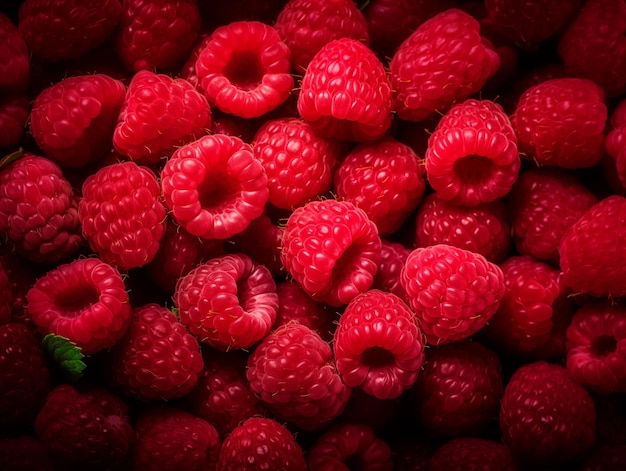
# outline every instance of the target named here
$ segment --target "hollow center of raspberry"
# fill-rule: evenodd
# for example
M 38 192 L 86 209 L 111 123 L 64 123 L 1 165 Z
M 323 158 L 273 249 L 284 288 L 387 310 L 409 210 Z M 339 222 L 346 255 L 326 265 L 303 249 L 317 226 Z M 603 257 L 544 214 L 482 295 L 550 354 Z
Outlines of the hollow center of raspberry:
M 603 335 L 594 339 L 591 345 L 591 350 L 593 354 L 599 357 L 604 357 L 616 351 L 617 347 L 617 340 L 612 336 L 607 335 Z
M 263 75 L 262 65 L 257 54 L 252 51 L 242 51 L 244 52 L 234 53 L 224 69 L 224 74 L 232 84 L 243 90 L 250 90 L 255 88 L 261 83 Z
M 379 368 L 388 366 L 393 364 L 395 359 L 394 355 L 388 350 L 384 348 L 376 346 L 372 346 L 367 348 L 363 351 L 362 358 L 363 363 L 367 366 L 371 368 Z
M 86 284 L 82 286 L 73 286 L 71 290 L 61 291 L 54 299 L 56 307 L 61 311 L 64 317 L 71 318 L 78 317 L 82 311 L 88 308 L 99 301 L 99 294 L 95 288 L 91 284 Z
M 486 157 L 479 155 L 469 155 L 459 159 L 454 163 L 454 172 L 466 182 L 472 184 L 479 184 L 490 178 L 493 170 L 493 161 Z
M 211 178 L 207 178 L 198 186 L 197 190 L 200 204 L 203 209 L 214 209 L 219 208 L 227 204 L 233 200 L 235 191 L 232 180 L 227 175 L 219 173 L 211 176 Z

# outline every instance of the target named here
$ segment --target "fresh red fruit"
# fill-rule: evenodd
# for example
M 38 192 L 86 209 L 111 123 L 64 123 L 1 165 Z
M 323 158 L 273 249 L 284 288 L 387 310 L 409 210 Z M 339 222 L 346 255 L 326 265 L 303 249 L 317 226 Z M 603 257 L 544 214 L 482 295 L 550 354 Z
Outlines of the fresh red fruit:
M 516 135 L 509 119 L 501 106 L 493 101 L 470 99 L 455 105 L 442 117 L 428 141 L 428 148 L 425 155 L 425 162 L 428 181 L 440 198 L 456 205 L 471 206 L 494 201 L 508 193 L 517 178 L 520 166 Z
M 429 471 L 448 471 L 452 470 L 475 471 L 485 470 L 494 471 L 515 471 L 517 468 L 514 462 L 512 454 L 508 447 L 497 441 L 489 439 L 476 437 L 461 437 L 447 441 L 437 448 L 429 462 Z
M 4 471 L 54 471 L 53 463 L 42 442 L 36 437 L 28 435 L 0 437 L 0 465 Z
M 443 345 L 438 348 L 432 348 L 427 351 L 425 364 L 410 395 L 413 410 L 418 421 L 426 429 L 444 436 L 477 436 L 498 419 L 499 405 L 504 390 L 500 359 L 496 353 L 476 341 L 466 340 Z
M 503 443 L 509 447 L 514 457 L 522 462 L 546 465 L 574 462 L 591 449 L 594 443 L 596 424 L 596 414 L 593 400 L 585 388 L 571 378 L 566 368 L 556 364 L 539 361 L 521 366 L 513 374 L 505 388 L 501 404 L 500 421 Z
M 366 212 L 368 216 L 377 226 L 379 234 L 388 235 L 397 231 L 419 205 L 426 188 L 426 180 L 424 162 L 410 147 L 390 137 L 385 137 L 373 143 L 362 144 L 352 149 L 340 162 L 334 174 L 334 191 L 337 199 L 349 201 Z
M 432 345 L 437 345 L 466 338 L 478 332 L 489 320 L 497 310 L 505 291 L 505 284 L 502 270 L 496 265 L 486 260 L 482 255 L 466 250 L 443 244 L 416 249 L 411 252 L 401 273 L 401 281 L 407 293 L 409 304 L 415 313 L 428 343 Z
M 371 286 L 381 257 L 380 253 L 381 241 L 375 225 L 367 216 L 365 212 L 347 201 L 325 200 L 311 202 L 304 206 L 296 209 L 288 218 L 283 236 L 283 246 L 281 258 L 287 271 L 314 300 L 337 306 L 346 304 L 357 295 L 368 290 Z
M 382 239 L 381 242 L 381 259 L 372 285 L 372 289 L 376 289 L 394 294 L 404 301 L 407 300 L 406 292 L 401 282 L 401 271 L 405 264 L 408 257 L 412 250 L 400 243 Z
M 30 77 L 30 61 L 29 50 L 23 37 L 20 33 L 17 26 L 13 22 L 5 13 L 0 12 L 0 92 L 5 93 L 20 93 L 25 91 L 29 85 Z
M 28 98 L 24 95 L 7 95 L 0 98 L 0 127 L 3 131 L 0 137 L 0 148 L 4 148 L 12 150 L 19 145 L 23 137 L 26 125 L 30 112 L 30 104 Z
M 206 134 L 211 127 L 211 110 L 206 98 L 187 81 L 179 78 L 175 79 L 163 74 L 156 74 L 146 69 L 135 74 L 130 82 L 126 96 L 120 112 L 113 136 L 113 146 L 121 154 L 140 164 L 156 164 L 170 157 L 177 148 L 195 140 Z
M 5 431 L 32 426 L 39 411 L 45 402 L 47 395 L 51 389 L 51 379 L 49 371 L 40 341 L 26 326 L 16 323 L 7 323 L 0 326 L 0 430 Z
M 288 47 L 282 40 L 274 27 L 258 21 L 238 21 L 219 27 L 211 33 L 211 38 L 200 52 L 196 64 L 196 70 L 201 88 L 212 105 L 224 112 L 245 118 L 258 117 L 276 108 L 288 98 L 294 86 L 293 78 L 290 74 L 290 52 Z
M 622 240 L 626 235 L 626 198 L 616 195 L 611 195 L 595 204 L 564 233 L 559 245 L 560 264 L 564 282 L 576 293 L 587 293 L 595 296 L 604 297 L 608 296 L 616 298 L 626 294 L 626 286 L 623 281 L 626 264 L 626 253 L 616 241 Z
M 118 0 L 25 0 L 21 5 L 19 11 L 19 30 L 31 51 L 36 55 L 48 61 L 54 62 L 73 59 L 92 50 L 103 43 L 113 34 L 122 14 L 122 6 Z
M 231 254 L 212 259 L 196 267 L 179 279 L 173 297 L 181 322 L 202 342 L 206 343 L 219 350 L 247 349 L 265 337 L 275 322 L 278 299 L 275 282 L 267 268 L 254 262 L 245 254 Z
M 155 304 L 148 304 L 134 309 L 131 323 L 124 336 L 113 347 L 110 354 L 114 385 L 126 394 L 145 401 L 158 400 L 168 400 L 186 395 L 194 388 L 203 369 L 203 361 L 198 341 L 194 336 L 189 333 L 170 310 Z
M 220 134 L 215 134 L 202 137 L 177 149 L 166 163 L 161 173 L 161 183 L 165 202 L 177 223 L 193 235 L 209 239 L 226 239 L 241 232 L 248 227 L 251 221 L 262 214 L 269 195 L 266 175 L 261 163 L 255 158 L 251 147 L 238 138 Z
M 146 408 L 140 415 L 135 426 L 135 439 L 130 458 L 133 469 L 147 471 L 176 471 L 180 470 L 193 471 L 202 471 L 215 469 L 221 443 L 215 427 L 203 419 L 171 406 Z
M 394 107 L 400 119 L 418 121 L 424 120 L 436 112 L 444 113 L 453 103 L 459 103 L 481 89 L 488 78 L 495 73 L 500 65 L 500 59 L 493 46 L 481 37 L 479 22 L 464 11 L 452 8 L 438 14 L 421 24 L 398 48 L 389 65 L 391 86 L 394 91 Z
M 201 20 L 196 0 L 122 0 L 122 14 L 114 38 L 114 46 L 117 54 L 128 70 L 135 72 L 142 70 L 152 70 L 163 71 L 179 67 L 187 58 L 199 35 Z
M 591 167 L 599 163 L 604 151 L 604 131 L 608 117 L 608 113 L 603 90 L 595 83 L 587 79 L 565 77 L 548 80 L 531 87 L 524 92 L 519 100 L 511 121 L 517 135 L 519 148 L 525 158 L 535 161 L 537 165 L 555 166 L 570 169 Z
M 36 433 L 51 456 L 66 469 L 85 469 L 100 470 L 115 469 L 124 463 L 129 453 L 133 436 L 133 430 L 130 424 L 127 404 L 115 395 L 100 387 L 91 387 L 79 390 L 68 384 L 62 384 L 55 387 L 48 396 L 36 419 L 35 426 Z
M 338 372 L 349 387 L 360 387 L 363 391 L 380 399 L 390 399 L 398 397 L 415 383 L 421 370 L 424 359 L 424 342 L 421 330 L 413 313 L 405 303 L 396 295 L 377 290 L 369 290 L 352 299 L 340 317 L 333 339 L 333 350 Z
M 149 169 L 128 161 L 113 164 L 102 168 L 85 180 L 82 187 L 82 198 L 79 203 L 78 210 L 83 234 L 91 247 L 103 261 L 112 264 L 122 271 L 142 266 L 150 262 L 155 256 L 166 227 L 166 210 L 160 199 L 161 192 L 156 175 Z
M 322 47 L 311 60 L 303 77 L 297 103 L 298 113 L 317 133 L 324 137 L 345 141 L 372 141 L 381 138 L 391 126 L 392 97 L 392 89 L 383 65 L 372 51 L 361 42 L 350 38 L 342 38 L 331 41 Z
M 329 425 L 343 410 L 350 396 L 351 390 L 342 380 L 337 371 L 330 346 L 315 331 L 304 325 L 296 322 L 292 322 L 279 327 L 266 336 L 251 354 L 248 359 L 246 375 L 251 389 L 271 412 L 288 423 L 304 430 L 317 430 Z
M 103 159 L 112 147 L 111 141 L 118 117 L 127 90 L 121 81 L 102 74 L 91 74 L 66 78 L 47 87 L 38 95 L 33 104 L 30 119 L 30 130 L 36 142 L 46 155 L 63 167 L 72 168 L 84 167 Z
M 28 312 L 42 334 L 52 333 L 68 339 L 82 349 L 84 354 L 91 354 L 112 347 L 123 335 L 131 322 L 131 309 L 124 281 L 119 271 L 112 266 L 96 258 L 80 258 L 52 269 L 39 279 L 27 293 Z
M 255 471 L 261 469 L 269 469 L 277 471 L 306 471 L 307 467 L 302 450 L 292 433 L 284 426 L 270 418 L 253 417 L 248 419 L 234 429 L 232 433 L 223 441 L 217 463 L 217 469 L 225 471 Z
M 80 222 L 78 215 L 78 200 L 60 167 L 49 159 L 26 152 L 21 157 L 0 171 L 0 231 L 8 242 L 16 251 L 30 260 L 40 263 L 55 263 L 70 257 L 78 251 L 83 244 Z
M 301 74 L 305 72 L 312 58 L 322 47 L 331 41 L 342 38 L 351 38 L 369 45 L 369 33 L 367 24 L 363 15 L 353 0 L 291 0 L 286 3 L 276 19 L 275 26 L 282 39 L 291 51 L 291 69 L 295 72 Z

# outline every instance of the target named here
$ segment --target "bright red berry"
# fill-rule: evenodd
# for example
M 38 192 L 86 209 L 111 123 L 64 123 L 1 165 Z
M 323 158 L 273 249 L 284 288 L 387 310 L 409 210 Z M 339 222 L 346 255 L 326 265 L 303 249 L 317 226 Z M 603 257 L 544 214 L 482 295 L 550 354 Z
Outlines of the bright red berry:
M 29 85 L 30 77 L 30 60 L 29 51 L 25 41 L 17 26 L 13 22 L 6 14 L 0 12 L 0 92 L 5 93 L 19 93 L 25 91 Z
M 445 442 L 437 448 L 429 462 L 429 471 L 448 471 L 452 470 L 477 471 L 481 470 L 498 471 L 513 471 L 517 469 L 511 452 L 508 447 L 497 441 L 490 439 L 475 437 L 460 437 Z

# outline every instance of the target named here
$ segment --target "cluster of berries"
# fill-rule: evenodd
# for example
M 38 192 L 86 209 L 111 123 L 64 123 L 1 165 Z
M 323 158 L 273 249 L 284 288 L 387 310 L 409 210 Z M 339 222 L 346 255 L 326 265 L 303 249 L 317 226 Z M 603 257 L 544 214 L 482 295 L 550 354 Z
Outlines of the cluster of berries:
M 218 470 L 459 470 L 626 470 L 626 75 L 626 2 L 622 0 L 268 0 L 23 0 L 0 3 L 0 204 L 0 470 Z

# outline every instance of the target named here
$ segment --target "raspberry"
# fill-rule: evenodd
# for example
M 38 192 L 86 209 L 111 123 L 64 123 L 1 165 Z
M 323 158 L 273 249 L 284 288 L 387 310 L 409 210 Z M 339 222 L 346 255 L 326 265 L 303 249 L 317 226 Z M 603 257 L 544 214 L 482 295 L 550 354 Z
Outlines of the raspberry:
M 288 219 L 285 228 L 281 258 L 287 271 L 314 300 L 337 306 L 346 304 L 358 294 L 366 291 L 371 287 L 380 259 L 381 241 L 374 223 L 370 221 L 365 212 L 349 202 L 332 200 L 311 202 L 295 210 Z
M 305 471 L 307 466 L 300 446 L 291 432 L 285 427 L 276 421 L 269 418 L 253 417 L 245 421 L 235 429 L 223 442 L 219 455 L 216 469 L 227 471 L 255 471 L 261 469 L 270 469 L 278 471 Z
M 50 159 L 55 161 L 64 168 L 80 168 L 96 162 L 104 158 L 111 148 L 111 140 L 126 92 L 123 82 L 102 74 L 93 74 L 69 77 L 46 88 L 38 95 L 33 104 L 30 120 L 30 130 L 38 145 Z
M 626 198 L 616 195 L 612 195 L 595 204 L 565 232 L 560 242 L 559 250 L 561 270 L 564 282 L 576 293 L 588 293 L 595 296 L 605 296 L 618 297 L 626 294 L 626 286 L 623 282 L 624 270 L 626 263 L 626 253 L 621 246 L 614 243 L 625 237 L 626 225 Z
M 30 112 L 30 104 L 28 98 L 24 95 L 8 95 L 0 98 L 0 128 L 4 129 L 0 137 L 0 148 L 13 149 L 18 146 L 23 137 L 25 128 Z
M 428 181 L 439 197 L 455 205 L 472 206 L 493 201 L 509 192 L 517 177 L 520 166 L 516 136 L 509 120 L 502 107 L 493 101 L 471 99 L 455 105 L 442 117 L 429 139 L 425 160 Z
M 415 224 L 415 247 L 426 247 L 439 244 L 447 244 L 483 255 L 488 261 L 498 264 L 505 260 L 511 245 L 510 228 L 504 203 L 500 199 L 470 207 L 453 205 L 440 198 L 437 193 L 432 193 L 426 197 L 417 210 Z
M 278 306 L 278 299 L 275 282 L 267 268 L 252 261 L 248 256 L 241 254 L 232 254 L 212 259 L 196 267 L 178 281 L 173 297 L 181 321 L 200 341 L 208 344 L 219 350 L 247 349 L 265 337 L 274 323 Z
M 351 390 L 342 380 L 337 371 L 330 346 L 313 330 L 297 322 L 293 322 L 279 327 L 266 336 L 248 358 L 247 377 L 251 389 L 261 400 L 271 412 L 295 426 L 304 430 L 315 430 L 327 426 L 342 412 L 350 396 Z
M 349 387 L 359 387 L 369 394 L 381 399 L 397 398 L 416 381 L 424 360 L 424 344 L 421 332 L 413 313 L 403 301 L 395 295 L 377 290 L 370 290 L 357 296 L 348 304 L 340 318 L 334 335 L 333 348 L 337 369 L 343 380 Z
M 604 91 L 591 80 L 567 77 L 548 80 L 527 89 L 520 98 L 512 119 L 512 123 L 517 135 L 520 152 L 525 153 L 525 158 L 534 160 L 538 165 L 555 166 L 570 169 L 591 167 L 599 163 L 604 151 L 604 129 L 607 123 L 608 113 L 604 100 Z
M 332 171 L 338 161 L 342 156 L 342 146 L 338 143 L 317 136 L 308 124 L 297 118 L 283 118 L 267 121 L 257 132 L 252 143 L 255 157 L 262 163 L 268 178 L 269 202 L 278 208 L 289 209 L 301 206 L 330 189 L 332 182 Z
M 78 200 L 59 166 L 49 159 L 26 152 L 22 157 L 0 170 L 0 232 L 20 254 L 35 262 L 54 263 L 65 259 L 76 253 L 83 246 L 83 241 L 78 213 Z
M 480 433 L 498 418 L 500 400 L 504 390 L 499 357 L 495 352 L 474 341 L 464 340 L 428 350 L 424 367 L 417 380 L 415 388 L 411 390 L 411 400 L 413 409 L 418 420 L 425 429 L 447 436 L 475 435 Z
M 400 243 L 382 239 L 381 242 L 381 259 L 373 283 L 372 288 L 387 292 L 393 293 L 401 299 L 405 301 L 407 300 L 406 292 L 401 282 L 401 271 L 408 257 L 412 250 Z
M 559 264 L 558 247 L 564 232 L 597 202 L 597 198 L 574 176 L 564 171 L 545 167 L 543 168 L 532 168 L 521 173 L 506 198 L 507 210 L 511 224 L 511 233 L 519 254 L 530 255 L 540 260 Z
M 91 247 L 102 260 L 115 266 L 121 270 L 126 270 L 143 266 L 151 261 L 159 248 L 159 243 L 165 231 L 165 224 L 166 211 L 160 199 L 160 188 L 155 174 L 149 169 L 128 161 L 113 164 L 102 168 L 85 180 L 82 187 L 83 198 L 79 202 L 78 212 L 84 235 Z
M 385 471 L 391 471 L 393 467 L 390 447 L 385 441 L 377 437 L 371 428 L 362 424 L 338 424 L 323 433 L 309 451 L 309 471 L 322 471 L 330 469 L 361 469 Z
M 13 22 L 5 13 L 0 12 L 0 92 L 5 93 L 19 93 L 25 91 L 28 86 L 30 78 L 30 61 L 28 48 L 22 36 Z
M 505 388 L 501 404 L 500 421 L 503 443 L 509 447 L 514 457 L 520 461 L 546 465 L 573 462 L 590 450 L 594 443 L 596 423 L 596 415 L 594 403 L 588 392 L 572 379 L 565 367 L 541 361 L 522 365 L 513 374 Z
M 114 47 L 119 58 L 130 71 L 153 70 L 163 71 L 179 67 L 187 58 L 199 35 L 201 23 L 199 11 L 195 0 L 122 0 L 122 13 L 119 24 L 114 37 Z
M 331 41 L 342 38 L 351 38 L 369 45 L 369 36 L 368 27 L 363 15 L 352 0 L 324 0 L 320 1 L 304 0 L 291 0 L 286 3 L 276 19 L 275 27 L 283 40 L 291 52 L 291 69 L 297 73 L 303 73 L 316 53 L 325 45 Z
M 329 138 L 346 141 L 372 141 L 381 138 L 391 126 L 392 96 L 391 87 L 383 65 L 369 48 L 361 42 L 350 38 L 342 38 L 331 41 L 322 47 L 311 60 L 303 77 L 297 103 L 297 109 L 302 118 L 320 135 Z
M 293 77 L 289 74 L 290 68 L 290 51 L 274 27 L 257 21 L 239 21 L 218 27 L 212 33 L 211 38 L 199 54 L 196 64 L 196 69 L 201 88 L 212 105 L 224 112 L 245 118 L 252 118 L 260 116 L 277 107 L 289 97 L 294 85 Z
M 121 274 L 113 267 L 96 258 L 81 258 L 52 269 L 37 281 L 27 294 L 28 312 L 43 335 L 50 333 L 65 337 L 81 348 L 85 354 L 91 354 L 110 347 L 124 334 L 131 321 L 131 309 L 127 292 Z
M 397 231 L 419 205 L 426 188 L 426 183 L 424 161 L 408 146 L 390 137 L 386 137 L 374 143 L 362 144 L 354 148 L 341 161 L 334 175 L 334 188 L 337 199 L 349 201 L 366 212 L 368 216 L 377 226 L 379 234 L 388 235 Z
M 91 387 L 80 391 L 68 384 L 62 384 L 54 388 L 49 394 L 45 403 L 37 416 L 34 429 L 47 450 L 58 462 L 71 469 L 92 469 L 97 470 L 112 469 L 124 463 L 129 452 L 133 431 L 129 421 L 127 404 L 116 396 L 99 387 Z
M 559 37 L 558 46 L 558 53 L 568 76 L 580 77 L 592 80 L 602 86 L 608 98 L 622 95 L 626 90 L 626 39 L 623 35 L 626 31 L 626 6 L 623 2 L 611 0 L 592 0 L 585 1 L 565 30 Z M 598 28 L 602 29 L 602 34 L 597 34 Z
M 626 359 L 621 346 L 626 340 L 626 307 L 606 301 L 594 301 L 584 305 L 577 310 L 566 330 L 567 346 L 567 368 L 573 378 L 586 387 L 604 394 L 619 392 L 626 392 L 626 369 L 622 365 L 626 364 Z
M 461 102 L 482 88 L 488 78 L 496 72 L 500 65 L 500 59 L 496 51 L 480 34 L 480 23 L 462 10 L 452 8 L 438 14 L 421 24 L 397 49 L 389 65 L 391 86 L 394 91 L 394 108 L 402 120 L 422 121 L 437 111 L 444 112 L 455 102 Z
M 409 304 L 415 313 L 428 343 L 434 345 L 460 340 L 469 337 L 481 329 L 495 313 L 505 292 L 505 285 L 502 270 L 496 265 L 488 261 L 480 254 L 443 244 L 422 248 L 417 248 L 411 252 L 401 273 L 401 281 L 407 293 Z
M 50 374 L 39 339 L 22 324 L 14 323 L 7 323 L 0 326 L 0 430 L 16 429 L 33 425 L 37 414 L 45 402 L 47 395 L 51 389 L 51 379 Z
M 135 428 L 136 440 L 133 446 L 130 459 L 133 469 L 149 471 L 163 471 L 215 469 L 220 446 L 220 440 L 215 427 L 206 421 L 179 409 L 170 406 L 149 408 L 142 413 L 137 420 Z
M 511 452 L 505 445 L 496 441 L 490 439 L 474 437 L 460 437 L 446 442 L 437 448 L 429 462 L 429 471 L 448 471 L 454 469 L 462 469 L 466 471 L 476 471 L 480 470 L 499 471 L 506 471 L 516 469 Z
M 205 97 L 201 94 L 188 82 L 182 79 L 173 79 L 165 75 L 143 70 L 134 75 L 130 83 L 113 136 L 113 146 L 121 154 L 140 164 L 156 164 L 162 159 L 168 158 L 179 147 L 204 135 L 211 126 L 210 107 Z
M 63 61 L 76 58 L 95 48 L 106 41 L 114 32 L 122 13 L 122 6 L 118 0 L 60 0 L 26 0 L 21 5 L 19 11 L 19 30 L 30 49 L 34 54 L 48 61 Z
M 209 239 L 226 239 L 243 231 L 256 218 L 262 214 L 269 195 L 267 184 L 267 177 L 261 164 L 254 156 L 251 147 L 238 138 L 220 134 L 215 134 L 202 137 L 177 149 L 166 163 L 161 173 L 161 183 L 165 202 L 177 223 L 193 235 Z
M 145 401 L 156 399 L 165 401 L 188 394 L 196 384 L 203 368 L 203 361 L 197 339 L 188 332 L 171 311 L 156 304 L 148 304 L 134 310 L 131 323 L 124 336 L 111 349 L 111 366 L 115 385 L 125 393 Z
M 3 458 L 0 462 L 3 466 L 3 470 L 12 471 L 55 471 L 52 462 L 43 444 L 38 438 L 28 435 L 0 437 L 0 454 Z

